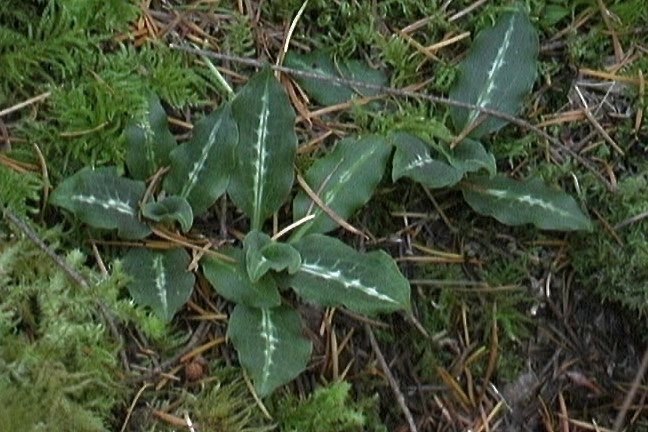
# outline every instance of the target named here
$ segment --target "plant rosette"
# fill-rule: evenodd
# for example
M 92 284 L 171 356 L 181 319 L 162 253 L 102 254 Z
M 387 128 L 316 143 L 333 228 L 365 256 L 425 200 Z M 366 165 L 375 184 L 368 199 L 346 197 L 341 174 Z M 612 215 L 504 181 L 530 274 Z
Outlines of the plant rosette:
M 385 137 L 375 135 L 345 138 L 304 172 L 302 187 L 291 202 L 295 228 L 286 243 L 263 233 L 264 222 L 286 204 L 294 185 L 297 142 L 294 111 L 283 88 L 269 68 L 263 68 L 229 101 L 196 123 L 190 140 L 178 146 L 168 128 L 165 111 L 156 96 L 151 97 L 147 118 L 126 128 L 127 146 L 126 165 L 130 178 L 120 176 L 116 167 L 83 169 L 61 183 L 53 193 L 50 202 L 71 212 L 83 222 L 96 228 L 113 229 L 125 239 L 143 239 L 151 234 L 154 222 L 189 232 L 195 217 L 204 214 L 224 194 L 250 219 L 250 230 L 239 247 L 231 246 L 204 255 L 199 264 L 204 276 L 218 294 L 235 304 L 228 325 L 228 335 L 238 353 L 240 362 L 252 377 L 259 396 L 265 396 L 305 371 L 313 344 L 303 336 L 300 315 L 281 298 L 288 289 L 307 302 L 328 307 L 343 307 L 367 315 L 410 310 L 410 286 L 391 256 L 383 251 L 359 252 L 328 233 L 342 225 L 371 198 L 391 162 L 391 177 L 394 182 L 406 177 L 430 188 L 458 188 L 472 209 L 509 225 L 530 224 L 549 230 L 591 230 L 591 224 L 572 197 L 537 180 L 517 181 L 496 174 L 495 158 L 478 140 L 506 125 L 501 119 L 484 118 L 476 109 L 452 108 L 451 116 L 456 132 L 464 138 L 456 145 L 429 142 L 406 131 L 395 131 Z M 471 51 L 459 67 L 460 77 L 449 97 L 477 106 L 516 114 L 535 81 L 538 37 L 526 14 L 517 8 L 501 16 L 496 25 L 477 34 Z M 189 270 L 190 256 L 183 248 L 162 251 L 132 249 L 123 256 L 124 266 L 131 277 L 128 288 L 135 301 L 168 322 L 189 299 L 196 278 Z M 292 55 L 288 59 L 294 67 L 314 68 L 325 76 L 341 76 L 374 83 L 385 82 L 384 76 L 354 61 L 337 68 L 322 54 L 307 56 Z M 329 92 L 307 81 L 304 85 L 323 105 L 353 98 L 358 91 L 331 82 Z M 151 199 L 144 182 L 169 167 L 158 194 Z

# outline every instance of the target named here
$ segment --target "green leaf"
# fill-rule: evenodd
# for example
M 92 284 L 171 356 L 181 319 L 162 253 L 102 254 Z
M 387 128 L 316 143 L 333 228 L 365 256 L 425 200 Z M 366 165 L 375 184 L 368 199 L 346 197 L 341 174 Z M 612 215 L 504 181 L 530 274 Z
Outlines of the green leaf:
M 126 162 L 130 176 L 138 180 L 144 180 L 153 175 L 159 168 L 169 165 L 169 154 L 176 146 L 176 140 L 169 130 L 168 126 L 167 115 L 156 94 L 151 94 L 149 101 L 148 115 L 146 120 L 139 123 L 131 121 L 125 130 L 125 134 L 127 143 Z
M 149 202 L 142 207 L 142 215 L 147 218 L 159 222 L 178 222 L 183 232 L 187 232 L 191 228 L 193 221 L 193 214 L 192 209 L 188 202 L 183 197 L 175 196 L 170 196 L 156 202 Z
M 295 115 L 284 89 L 275 78 L 271 69 L 266 68 L 251 78 L 232 103 L 233 115 L 239 127 L 240 137 L 235 153 L 235 163 L 228 192 L 233 202 L 250 217 L 252 229 L 260 229 L 265 219 L 279 209 L 289 195 L 294 179 L 293 166 L 296 153 L 297 139 L 294 129 Z
M 351 80 L 365 82 L 371 84 L 384 86 L 388 82 L 386 75 L 381 71 L 373 69 L 364 63 L 352 60 L 343 62 L 338 65 L 323 51 L 302 54 L 291 52 L 287 54 L 284 62 L 286 66 L 299 70 L 331 78 L 343 78 Z M 296 76 L 295 78 L 307 93 L 320 104 L 326 106 L 335 105 L 349 101 L 356 93 L 361 95 L 370 96 L 377 94 L 377 90 L 362 88 L 353 88 L 347 85 L 330 81 Z
M 141 181 L 130 180 L 119 176 L 115 167 L 105 167 L 96 169 L 85 168 L 66 179 L 57 187 L 50 198 L 50 203 L 68 210 L 83 222 L 96 228 L 111 229 L 117 229 L 120 236 L 127 239 L 142 239 L 152 232 L 148 226 L 139 220 L 138 215 L 139 203 L 145 193 L 145 184 Z
M 278 306 L 282 301 L 278 290 L 276 281 L 268 275 L 255 282 L 251 280 L 245 267 L 245 258 L 244 253 L 241 249 L 229 248 L 220 252 L 232 258 L 235 262 L 227 262 L 223 260 L 210 257 L 202 260 L 203 273 L 218 294 L 231 301 L 249 306 L 262 308 Z
M 128 283 L 127 288 L 136 303 L 150 307 L 156 315 L 167 322 L 171 320 L 176 312 L 187 302 L 192 292 L 195 279 L 194 275 L 186 269 L 190 262 L 190 257 L 184 249 L 174 249 L 163 251 L 153 251 L 146 249 L 130 249 L 123 259 L 124 269 L 133 279 Z
M 439 188 L 453 185 L 460 181 L 463 175 L 463 171 L 444 162 L 439 160 L 433 159 L 430 154 L 430 147 L 423 141 L 414 135 L 404 132 L 398 132 L 390 135 L 390 140 L 396 148 L 392 163 L 392 179 L 394 182 L 403 177 L 407 177 L 428 187 L 433 188 Z
M 333 210 L 337 215 L 346 220 L 358 209 L 369 201 L 383 176 L 392 149 L 381 136 L 369 136 L 361 139 L 348 138 L 340 141 L 332 152 L 314 162 L 304 177 L 309 186 L 316 192 L 326 206 Z M 310 214 L 316 215 L 313 219 L 302 225 L 295 232 L 292 238 L 297 238 L 310 233 L 324 233 L 334 229 L 339 225 L 309 198 L 305 192 L 300 191 L 296 196 L 293 202 L 293 217 L 296 221 Z
M 301 264 L 301 258 L 299 254 L 291 245 L 274 241 L 267 235 L 259 231 L 253 230 L 247 234 L 243 242 L 244 246 L 247 273 L 252 281 L 256 282 L 270 270 L 279 272 L 287 269 L 290 274 L 295 273 Z
M 459 66 L 460 78 L 448 95 L 451 99 L 497 110 L 513 115 L 518 113 L 525 98 L 531 90 L 537 74 L 537 59 L 539 48 L 538 35 L 525 12 L 516 11 L 502 15 L 494 27 L 482 31 L 476 36 L 468 56 Z M 455 128 L 460 131 L 470 126 L 479 118 L 479 111 L 455 107 L 451 107 L 451 114 Z M 488 133 L 496 131 L 506 124 L 506 120 L 490 117 L 471 132 L 470 136 L 476 138 Z
M 286 306 L 268 309 L 260 309 L 237 305 L 229 318 L 228 335 L 238 353 L 239 361 L 251 376 L 257 392 L 260 397 L 267 396 L 276 388 L 289 382 L 305 370 L 312 351 L 312 343 L 302 335 L 301 321 L 298 313 Z
M 463 195 L 468 204 L 479 213 L 491 216 L 503 223 L 511 225 L 517 225 L 531 223 L 542 229 L 557 230 L 591 230 L 592 226 L 588 217 L 583 214 L 575 200 L 565 193 L 548 187 L 541 181 L 537 179 L 522 182 L 502 177 L 473 177 L 461 183 Z
M 294 246 L 302 256 L 302 264 L 297 272 L 288 279 L 288 284 L 305 300 L 324 306 L 337 306 L 342 305 L 357 312 L 372 315 L 379 313 L 401 310 L 410 310 L 410 288 L 408 280 L 402 275 L 393 259 L 383 251 L 376 251 L 368 253 L 360 253 L 335 238 L 317 234 L 312 234 L 296 242 Z
M 496 161 L 494 155 L 485 149 L 483 145 L 479 142 L 468 138 L 466 138 L 452 150 L 449 149 L 444 153 L 449 163 L 455 168 L 463 173 L 476 172 L 484 169 L 493 177 L 496 173 Z
M 205 212 L 226 190 L 234 162 L 234 151 L 238 138 L 237 126 L 232 116 L 230 105 L 226 104 L 196 123 L 190 141 L 179 146 L 171 153 L 171 168 L 164 182 L 164 190 L 170 194 L 177 195 L 186 199 L 193 209 L 193 214 L 197 216 Z

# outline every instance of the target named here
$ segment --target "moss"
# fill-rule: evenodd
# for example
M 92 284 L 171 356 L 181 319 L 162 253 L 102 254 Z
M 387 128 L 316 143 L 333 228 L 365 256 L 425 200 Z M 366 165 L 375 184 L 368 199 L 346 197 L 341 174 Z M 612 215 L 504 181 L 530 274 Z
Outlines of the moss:
M 70 79 L 82 71 L 89 62 L 98 58 L 100 53 L 100 44 L 108 40 L 114 32 L 125 31 L 130 22 L 137 16 L 136 2 L 117 0 L 53 0 L 46 2 L 27 2 L 10 0 L 8 5 L 4 3 L 1 18 L 13 25 L 0 28 L 0 62 L 3 79 L 0 85 L 0 102 L 13 93 L 25 97 L 33 96 L 35 91 L 45 84 L 51 84 Z
M 277 401 L 274 414 L 279 424 L 279 429 L 283 432 L 357 432 L 368 430 L 377 432 L 386 430 L 376 418 L 375 409 L 376 400 L 372 398 L 365 399 L 358 402 L 352 400 L 350 395 L 351 385 L 345 382 L 337 382 L 325 387 L 318 388 L 307 400 L 301 400 L 291 395 Z
M 36 174 L 28 172 L 22 173 L 15 171 L 3 165 L 0 165 L 0 215 L 4 206 L 10 208 L 15 212 L 21 215 L 25 215 L 29 213 L 35 213 L 38 208 L 38 204 L 42 187 L 41 179 Z
M 600 223 L 595 233 L 580 236 L 573 257 L 573 265 L 582 284 L 591 288 L 604 300 L 616 302 L 645 317 L 648 315 L 648 239 L 646 235 L 648 231 L 648 219 L 644 218 L 615 230 L 623 244 L 619 244 Z M 610 194 L 602 191 L 591 199 L 591 205 L 613 226 L 648 211 L 648 203 L 645 197 L 645 192 L 648 187 L 648 169 L 630 176 L 619 183 L 618 193 Z
M 102 387 L 101 383 L 90 375 L 69 372 L 65 366 L 56 361 L 44 361 L 42 357 L 45 353 L 36 351 L 29 353 L 20 353 L 20 358 L 27 356 L 34 358 L 32 362 L 23 359 L 20 365 L 8 365 L 21 368 L 19 380 L 9 378 L 0 380 L 0 429 L 7 431 L 21 430 L 30 431 L 107 431 L 106 418 L 91 407 L 89 401 L 83 401 L 83 392 L 95 392 Z M 14 349 L 24 348 L 24 343 L 10 338 L 6 338 L 3 342 L 7 348 Z M 0 370 L 5 369 L 6 365 L 0 365 Z
M 30 243 L 14 239 L 0 245 L 0 337 L 3 341 L 0 350 L 0 430 L 34 430 L 89 431 L 110 430 L 111 411 L 124 400 L 125 393 L 119 382 L 119 367 L 116 360 L 116 345 L 97 316 L 94 307 L 96 294 L 88 289 L 81 289 L 71 285 L 62 271 Z M 68 257 L 71 266 L 77 266 L 83 257 L 73 252 Z M 50 241 L 55 233 L 49 232 L 42 234 Z
M 229 432 L 262 432 L 274 429 L 272 423 L 264 418 L 259 408 L 256 404 L 238 371 L 224 369 L 213 374 L 221 378 L 221 382 L 198 395 L 192 407 L 195 418 L 202 430 Z
M 169 106 L 178 107 L 199 103 L 213 86 L 193 69 L 188 67 L 188 57 L 163 45 L 150 44 L 137 48 L 115 42 L 115 35 L 126 33 L 139 12 L 136 2 L 119 0 L 51 0 L 37 6 L 24 2 L 16 3 L 14 12 L 3 10 L 4 18 L 14 25 L 0 28 L 0 102 L 21 100 L 47 90 L 52 94 L 39 108 L 37 114 L 24 118 L 16 124 L 16 137 L 39 143 L 45 155 L 53 182 L 76 171 L 83 166 L 122 164 L 124 152 L 123 128 L 130 118 L 143 116 L 150 91 L 156 92 Z M 28 161 L 36 160 L 32 154 Z
M 151 91 L 157 92 L 164 101 L 176 107 L 199 102 L 199 96 L 208 88 L 202 78 L 192 71 L 187 69 L 182 55 L 167 48 L 150 46 L 141 48 L 123 47 L 103 57 L 73 78 L 53 90 L 46 109 L 34 120 L 26 120 L 21 127 L 22 134 L 42 144 L 49 164 L 52 177 L 67 176 L 84 166 L 94 166 L 124 163 L 125 143 L 122 133 L 129 119 L 143 117 L 147 106 L 148 96 Z

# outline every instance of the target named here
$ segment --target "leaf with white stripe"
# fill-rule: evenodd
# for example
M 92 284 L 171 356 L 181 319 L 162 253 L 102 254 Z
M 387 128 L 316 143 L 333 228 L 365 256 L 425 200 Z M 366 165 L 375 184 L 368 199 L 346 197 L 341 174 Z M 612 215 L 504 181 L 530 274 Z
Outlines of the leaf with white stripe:
M 447 149 L 444 154 L 450 164 L 455 168 L 459 170 L 463 173 L 476 172 L 482 170 L 486 170 L 490 176 L 494 176 L 497 170 L 495 158 L 493 154 L 486 150 L 480 142 L 465 137 L 454 149 Z
M 448 95 L 452 99 L 469 103 L 515 115 L 520 111 L 524 98 L 530 93 L 537 75 L 537 60 L 539 49 L 538 35 L 527 14 L 520 10 L 506 13 L 499 18 L 494 27 L 481 31 L 476 37 L 468 55 L 459 66 L 460 78 Z M 478 111 L 464 108 L 452 107 L 451 114 L 455 128 L 458 132 L 472 126 L 481 115 Z M 502 119 L 490 117 L 472 131 L 470 136 L 476 138 L 499 129 L 508 123 Z
M 298 271 L 288 279 L 288 283 L 304 300 L 324 306 L 343 306 L 360 313 L 371 315 L 410 309 L 410 286 L 408 281 L 400 272 L 394 260 L 385 251 L 375 251 L 368 253 L 361 253 L 334 238 L 313 233 L 292 244 L 302 256 L 302 263 Z
M 234 162 L 234 151 L 238 138 L 237 125 L 232 118 L 230 104 L 226 104 L 195 124 L 190 140 L 174 149 L 170 155 L 171 163 L 171 168 L 164 181 L 164 188 L 167 193 L 185 198 L 192 207 L 194 216 L 204 213 L 226 190 Z
M 130 177 L 139 180 L 144 180 L 151 176 L 160 168 L 169 164 L 169 154 L 176 146 L 176 140 L 169 130 L 166 113 L 157 96 L 153 93 L 150 97 L 147 117 L 138 122 L 133 119 L 125 129 L 125 135 L 127 143 L 126 163 Z
M 320 198 L 324 204 L 344 220 L 348 219 L 357 210 L 369 201 L 384 174 L 392 148 L 386 142 L 384 138 L 377 136 L 368 136 L 360 139 L 350 138 L 339 141 L 332 152 L 325 156 L 316 160 L 304 176 L 306 182 L 310 187 Z M 293 217 L 295 221 L 299 220 L 308 215 L 313 214 L 314 218 L 301 226 L 293 233 L 293 238 L 298 238 L 304 235 L 314 233 L 324 233 L 337 228 L 338 224 L 317 205 L 311 199 L 304 191 L 300 191 L 296 196 L 293 202 Z
M 262 397 L 269 395 L 276 388 L 289 382 L 305 370 L 312 351 L 312 343 L 302 335 L 302 327 L 300 318 L 296 311 L 287 306 L 265 309 L 252 308 L 237 304 L 229 318 L 228 335 L 238 353 L 239 361 L 251 376 L 257 393 Z
M 270 270 L 277 272 L 286 270 L 291 274 L 295 273 L 298 269 L 301 263 L 301 257 L 295 248 L 292 245 L 275 241 L 266 234 L 259 231 L 253 230 L 247 234 L 243 242 L 245 255 L 246 268 L 251 281 L 256 282 Z
M 174 249 L 163 251 L 155 251 L 142 248 L 138 249 L 132 249 L 124 256 L 123 261 L 124 270 L 132 279 L 127 286 L 129 292 L 137 304 L 150 307 L 156 315 L 167 322 L 171 320 L 176 312 L 187 302 L 192 292 L 195 278 L 187 269 L 191 259 L 187 252 L 183 249 Z
M 286 56 L 284 62 L 285 66 L 327 78 L 342 78 L 366 83 L 379 86 L 386 86 L 389 80 L 384 72 L 372 68 L 364 62 L 353 60 L 336 61 L 324 51 L 317 51 L 301 54 L 291 50 Z M 324 79 L 318 79 L 296 76 L 296 80 L 309 96 L 322 105 L 329 106 L 349 102 L 356 94 L 362 96 L 372 96 L 378 94 L 379 90 L 361 87 L 355 88 L 351 86 Z
M 510 225 L 533 224 L 541 229 L 570 231 L 575 230 L 591 230 L 592 226 L 588 217 L 582 212 L 574 199 L 562 191 L 548 187 L 539 178 L 526 181 L 517 181 L 503 177 L 472 177 L 460 184 L 465 199 L 472 208 L 479 213 L 493 217 L 503 223 Z
M 297 139 L 294 129 L 295 113 L 283 88 L 275 78 L 270 68 L 265 68 L 250 79 L 246 86 L 242 89 L 232 103 L 232 112 L 238 126 L 240 137 L 235 152 L 235 164 L 233 168 L 228 193 L 233 202 L 250 217 L 252 229 L 260 229 L 265 219 L 279 209 L 289 195 L 294 179 L 293 166 L 296 153 Z
M 142 239 L 152 232 L 148 226 L 139 220 L 139 203 L 145 193 L 145 184 L 141 181 L 130 180 L 119 176 L 115 167 L 104 167 L 95 169 L 85 168 L 66 179 L 57 187 L 50 198 L 50 203 L 68 210 L 83 222 L 95 228 L 112 229 L 117 229 L 120 237 L 128 239 Z
M 142 206 L 142 214 L 144 217 L 157 222 L 178 222 L 183 232 L 187 232 L 191 228 L 193 221 L 193 214 L 192 209 L 188 202 L 184 198 L 177 196 L 169 196 L 157 201 L 150 202 Z
M 453 185 L 460 181 L 463 175 L 463 171 L 452 166 L 443 161 L 432 158 L 430 152 L 430 148 L 426 143 L 416 136 L 405 132 L 398 132 L 390 135 L 390 139 L 396 148 L 392 163 L 392 179 L 394 182 L 403 177 L 407 177 L 428 187 L 433 188 L 439 188 Z
M 281 305 L 281 299 L 275 279 L 269 275 L 260 278 L 256 281 L 251 280 L 245 267 L 245 255 L 242 249 L 234 248 L 223 248 L 219 252 L 231 258 L 230 262 L 212 257 L 208 257 L 202 260 L 203 273 L 214 289 L 223 297 L 233 302 L 253 307 L 266 308 Z

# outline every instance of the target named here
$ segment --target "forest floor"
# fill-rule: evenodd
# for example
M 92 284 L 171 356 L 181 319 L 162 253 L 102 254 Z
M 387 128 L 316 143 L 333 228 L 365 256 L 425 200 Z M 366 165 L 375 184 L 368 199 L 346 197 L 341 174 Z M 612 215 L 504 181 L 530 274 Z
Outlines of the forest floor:
M 485 139 L 501 173 L 516 179 L 538 177 L 571 193 L 596 225 L 592 232 L 543 231 L 528 225 L 511 227 L 474 212 L 453 188 L 431 190 L 413 182 L 383 180 L 368 205 L 349 220 L 366 238 L 339 229 L 334 235 L 357 248 L 387 250 L 411 284 L 412 315 L 395 313 L 370 320 L 341 309 L 298 305 L 314 349 L 307 371 L 263 401 L 259 400 L 225 336 L 232 305 L 200 282 L 187 305 L 166 325 L 129 300 L 114 238 L 89 230 L 46 202 L 57 184 L 84 166 L 124 165 L 126 123 L 144 112 L 149 91 L 159 94 L 176 138 L 186 140 L 196 119 L 225 100 L 220 77 L 236 90 L 256 71 L 245 58 L 275 64 L 284 51 L 325 52 L 339 63 L 355 59 L 387 74 L 389 87 L 446 97 L 475 36 L 511 7 L 511 1 L 337 0 L 141 1 L 10 0 L 0 13 L 0 210 L 0 326 L 0 430 L 255 431 L 648 431 L 648 168 L 645 76 L 648 66 L 648 9 L 643 0 L 529 0 L 522 2 L 539 34 L 538 79 L 518 116 L 564 143 L 558 148 L 535 132 L 511 124 Z M 307 167 L 342 137 L 407 129 L 435 136 L 449 117 L 449 107 L 421 98 L 384 94 L 324 107 L 317 104 L 286 73 L 282 81 L 297 112 L 298 167 Z M 193 232 L 222 243 L 235 241 L 247 226 L 229 203 L 197 220 Z M 232 55 L 226 60 L 209 59 L 174 48 L 170 44 Z M 91 281 L 92 289 L 76 287 L 69 274 Z

